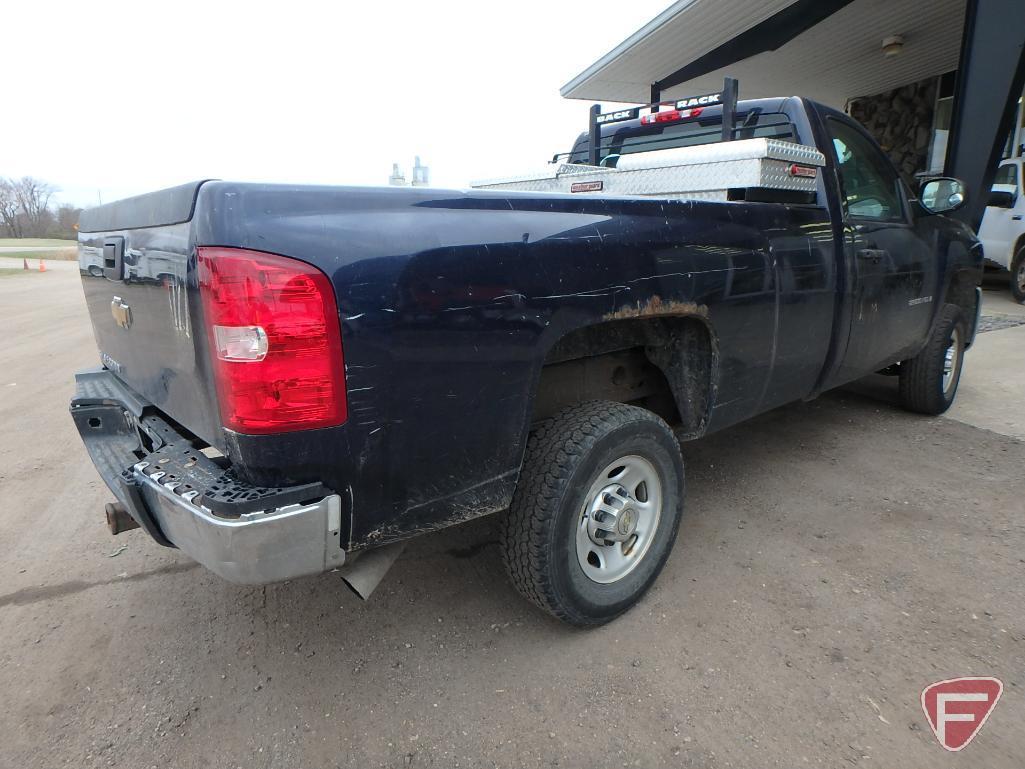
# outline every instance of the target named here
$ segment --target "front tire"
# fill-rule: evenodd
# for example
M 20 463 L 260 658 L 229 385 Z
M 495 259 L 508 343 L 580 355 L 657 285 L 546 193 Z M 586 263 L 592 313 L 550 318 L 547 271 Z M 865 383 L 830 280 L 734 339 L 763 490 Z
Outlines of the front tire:
M 1012 261 L 1010 269 L 1011 274 L 1010 283 L 1011 292 L 1017 302 L 1025 304 L 1025 246 L 1017 252 L 1017 253 Z
M 659 576 L 673 546 L 681 518 L 684 489 L 684 467 L 677 440 L 667 424 L 651 411 L 618 403 L 598 401 L 574 405 L 538 425 L 529 438 L 522 470 L 512 504 L 501 525 L 501 548 L 508 573 L 517 590 L 531 602 L 569 624 L 593 627 L 611 621 L 635 604 Z
M 917 356 L 900 364 L 900 400 L 905 409 L 923 414 L 936 415 L 944 413 L 951 405 L 956 394 L 962 368 L 966 339 L 965 323 L 960 308 L 952 304 L 945 304 L 940 312 L 940 316 L 925 347 Z

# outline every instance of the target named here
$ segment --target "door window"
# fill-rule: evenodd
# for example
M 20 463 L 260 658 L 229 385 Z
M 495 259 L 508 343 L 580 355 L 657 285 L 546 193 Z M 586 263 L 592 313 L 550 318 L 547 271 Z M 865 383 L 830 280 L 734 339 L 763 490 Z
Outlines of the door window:
M 889 161 L 873 143 L 853 127 L 845 123 L 830 119 L 829 124 L 842 188 L 850 215 L 859 218 L 886 221 L 903 221 L 903 210 L 899 178 Z
M 994 189 L 1001 189 L 1007 191 L 1013 191 L 1007 188 L 1013 188 L 1016 192 L 1017 184 L 1017 166 L 1013 163 L 1009 163 L 999 168 L 994 179 Z M 998 187 L 995 185 L 1006 185 L 1006 187 Z

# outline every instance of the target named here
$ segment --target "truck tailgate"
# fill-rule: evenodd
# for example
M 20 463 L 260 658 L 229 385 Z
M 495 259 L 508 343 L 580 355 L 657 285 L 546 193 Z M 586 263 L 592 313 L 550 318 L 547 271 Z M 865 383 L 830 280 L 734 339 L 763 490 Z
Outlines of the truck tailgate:
M 200 319 L 201 308 L 196 285 L 190 222 L 201 181 L 91 209 L 82 214 L 79 237 L 79 263 L 88 310 L 102 364 L 145 400 L 212 445 L 221 446 L 222 439 L 207 355 L 207 342 Z

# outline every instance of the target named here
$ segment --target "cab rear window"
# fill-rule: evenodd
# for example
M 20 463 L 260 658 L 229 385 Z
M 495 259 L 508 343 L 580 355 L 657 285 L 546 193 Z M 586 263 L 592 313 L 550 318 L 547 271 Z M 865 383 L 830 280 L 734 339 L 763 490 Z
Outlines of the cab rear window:
M 623 127 L 602 136 L 599 159 L 614 156 L 722 142 L 722 123 L 718 115 L 704 120 L 700 119 L 672 124 Z M 733 139 L 767 138 L 793 142 L 797 141 L 796 129 L 784 113 L 751 111 L 739 114 L 733 134 Z M 587 163 L 586 136 L 574 148 L 570 162 Z

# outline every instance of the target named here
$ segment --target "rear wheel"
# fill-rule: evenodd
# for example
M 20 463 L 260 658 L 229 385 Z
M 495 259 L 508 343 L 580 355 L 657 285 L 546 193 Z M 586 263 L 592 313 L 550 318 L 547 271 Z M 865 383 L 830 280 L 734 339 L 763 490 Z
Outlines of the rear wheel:
M 966 337 L 965 326 L 960 308 L 952 304 L 947 304 L 941 309 L 940 316 L 926 345 L 917 357 L 900 363 L 900 394 L 902 405 L 909 410 L 924 414 L 937 415 L 946 411 L 954 400 L 962 368 Z
M 1010 285 L 1012 294 L 1017 302 L 1021 303 L 1025 303 L 1025 246 L 1018 251 L 1013 260 L 1011 266 L 1011 276 Z
M 684 472 L 678 442 L 667 424 L 649 410 L 610 402 L 589 402 L 570 407 L 540 424 L 530 435 L 522 472 L 512 504 L 502 523 L 501 540 L 504 561 L 515 586 L 529 600 L 562 620 L 575 625 L 600 625 L 613 619 L 635 604 L 660 574 L 675 540 L 682 511 Z

